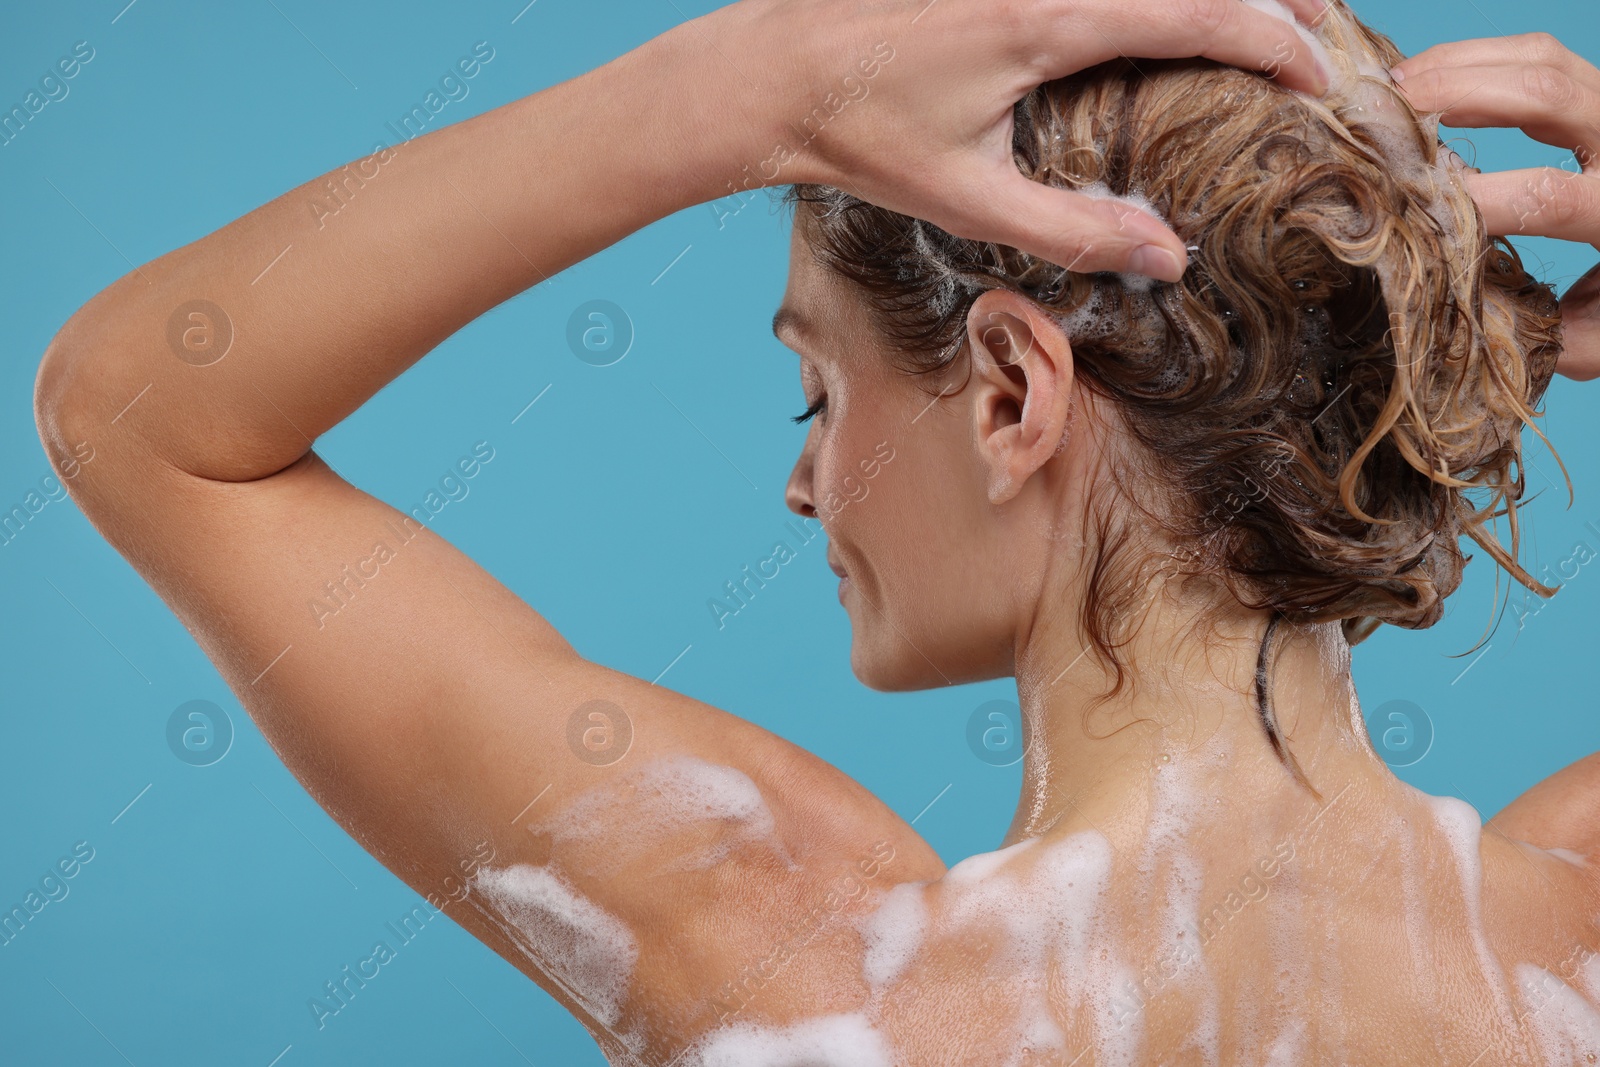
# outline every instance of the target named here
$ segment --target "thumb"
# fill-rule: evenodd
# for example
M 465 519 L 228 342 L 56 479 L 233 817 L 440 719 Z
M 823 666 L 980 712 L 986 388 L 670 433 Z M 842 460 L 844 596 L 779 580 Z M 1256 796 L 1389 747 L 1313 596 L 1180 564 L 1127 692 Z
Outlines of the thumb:
M 1188 262 L 1185 246 L 1165 224 L 1130 200 L 1104 195 L 1094 195 L 1046 185 L 1021 174 L 1008 159 L 998 175 L 986 172 L 968 187 L 974 191 L 963 199 L 960 217 L 941 227 L 958 237 L 1005 244 L 1077 273 L 1131 272 L 1171 282 L 1179 281 Z

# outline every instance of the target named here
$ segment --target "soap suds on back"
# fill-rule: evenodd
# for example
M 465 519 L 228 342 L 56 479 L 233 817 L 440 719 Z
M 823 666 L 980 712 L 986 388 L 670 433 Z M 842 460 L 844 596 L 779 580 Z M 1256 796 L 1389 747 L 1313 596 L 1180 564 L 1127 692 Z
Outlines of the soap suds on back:
M 1124 992 L 1136 979 L 1135 972 L 1122 961 L 1120 941 L 1105 907 L 1105 895 L 1110 885 L 1114 850 L 1108 838 L 1098 831 L 1087 829 L 1051 846 L 1043 855 L 1035 873 L 1033 895 L 1045 910 L 1045 923 L 1053 936 L 1056 967 L 1073 1008 L 1085 1011 L 1093 1023 L 1096 1064 L 1133 1064 L 1143 1030 L 1137 1018 L 1130 1015 Z
M 885 1038 L 859 1013 L 823 1016 L 780 1028 L 761 1027 L 750 1024 L 737 1024 L 715 1031 L 692 1048 L 682 1061 L 683 1067 L 894 1067 L 895 1060 Z
M 1306 1032 L 1306 1025 L 1303 1020 L 1291 1019 L 1284 1029 L 1278 1035 L 1267 1052 L 1265 1067 L 1295 1067 L 1303 1061 Z
M 1044 845 L 1035 837 L 999 852 L 962 861 L 962 876 L 946 886 L 950 893 L 938 921 L 943 932 L 976 927 L 985 935 L 991 930 L 1006 935 L 996 941 L 990 967 L 1014 991 L 1016 1015 L 1005 1040 L 1020 1057 L 1031 1053 L 1050 1062 L 1066 1049 L 1066 1036 L 1055 1022 L 1056 1008 L 1051 999 L 1051 975 L 1057 976 L 1071 1005 L 1086 1008 L 1095 1020 L 1099 1063 L 1130 1062 L 1141 1031 L 1136 1022 L 1131 1027 L 1118 1011 L 1130 971 L 1119 964 L 1116 941 L 1100 905 L 1109 883 L 1113 851 L 1108 839 L 1096 830 L 1086 830 Z M 1008 864 L 1027 847 L 1038 853 Z
M 1579 981 L 1592 1000 L 1600 1001 L 1600 955 L 1589 953 L 1579 967 L 1578 976 Z
M 1482 871 L 1480 854 L 1482 823 L 1476 809 L 1465 801 L 1454 797 L 1437 797 L 1424 794 L 1439 827 L 1451 848 L 1459 871 L 1468 927 L 1484 978 L 1495 998 L 1502 1022 L 1509 1032 L 1516 1032 L 1516 1021 L 1506 989 L 1504 973 L 1488 944 L 1482 921 L 1481 906 Z
M 975 854 L 960 861 L 949 869 L 942 880 L 945 885 L 958 887 L 982 883 L 994 875 L 997 871 L 1019 855 L 1038 843 L 1039 838 L 1028 838 L 1011 846 L 988 853 Z
M 1200 898 L 1203 889 L 1202 866 L 1192 853 L 1192 829 L 1201 809 L 1201 796 L 1192 767 L 1177 759 L 1156 763 L 1151 773 L 1150 807 L 1144 849 L 1138 862 L 1140 894 L 1154 912 L 1157 944 L 1177 951 L 1185 946 L 1190 957 L 1151 991 L 1156 996 L 1167 988 L 1166 981 L 1189 991 L 1195 1002 L 1196 1021 L 1185 1045 L 1197 1048 L 1204 1063 L 1215 1064 L 1219 1058 L 1221 1017 L 1216 986 L 1207 964 L 1202 944 L 1189 935 L 1199 929 Z M 1225 747 L 1217 753 L 1222 760 L 1228 757 Z
M 911 882 L 898 885 L 887 892 L 876 910 L 863 921 L 862 928 L 866 949 L 863 965 L 863 976 L 874 995 L 878 995 L 901 974 L 919 949 L 927 930 L 928 914 L 923 897 L 925 883 Z
M 1570 1064 L 1587 1065 L 1600 1060 L 1600 1014 L 1580 995 L 1550 971 L 1529 963 L 1520 963 L 1515 969 L 1516 980 L 1528 1009 L 1526 1018 L 1538 1040 L 1548 1067 L 1565 1067 Z

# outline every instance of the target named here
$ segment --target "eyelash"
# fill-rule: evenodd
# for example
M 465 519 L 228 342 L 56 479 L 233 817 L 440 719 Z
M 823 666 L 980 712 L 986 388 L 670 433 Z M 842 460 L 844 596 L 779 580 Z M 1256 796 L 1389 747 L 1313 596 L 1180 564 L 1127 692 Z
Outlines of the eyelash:
M 811 405 L 799 416 L 792 417 L 792 421 L 798 424 L 802 424 L 807 422 L 826 407 L 826 398 L 824 395 Z

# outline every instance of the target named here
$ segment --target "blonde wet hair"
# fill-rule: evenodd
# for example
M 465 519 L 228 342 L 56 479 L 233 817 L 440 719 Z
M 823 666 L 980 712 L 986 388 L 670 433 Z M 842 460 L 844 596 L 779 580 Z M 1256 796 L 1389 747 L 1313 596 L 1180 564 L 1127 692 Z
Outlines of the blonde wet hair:
M 1337 2 L 1306 46 L 1327 53 L 1335 84 L 1321 100 L 1284 89 L 1259 74 L 1202 61 L 1117 60 L 1039 87 L 1017 105 L 1013 147 L 1018 167 L 1036 181 L 1151 206 L 1191 247 L 1191 266 L 1180 283 L 1070 271 L 1005 246 L 953 237 L 934 225 L 877 207 L 828 186 L 796 185 L 787 192 L 818 261 L 854 282 L 903 370 L 938 375 L 965 353 L 966 314 L 981 291 L 1003 287 L 1028 296 L 1064 322 L 1083 385 L 1108 401 L 1129 442 L 1084 538 L 1091 576 L 1081 613 L 1092 644 L 1123 681 L 1122 647 L 1155 569 L 1219 581 L 1242 604 L 1295 624 L 1339 620 L 1352 644 L 1384 622 L 1417 629 L 1436 623 L 1467 562 L 1456 541 L 1466 533 L 1520 583 L 1544 597 L 1555 593 L 1519 565 L 1517 505 L 1524 495 L 1521 430 L 1532 426 L 1560 350 L 1558 303 L 1551 288 L 1531 277 L 1508 242 L 1491 238 L 1461 178 L 1466 166 L 1438 138 L 1436 116 L 1418 115 L 1385 73 L 1404 56 Z M 1509 547 L 1493 531 L 1502 515 L 1509 522 Z M 1149 529 L 1163 531 L 1166 549 L 1153 550 Z

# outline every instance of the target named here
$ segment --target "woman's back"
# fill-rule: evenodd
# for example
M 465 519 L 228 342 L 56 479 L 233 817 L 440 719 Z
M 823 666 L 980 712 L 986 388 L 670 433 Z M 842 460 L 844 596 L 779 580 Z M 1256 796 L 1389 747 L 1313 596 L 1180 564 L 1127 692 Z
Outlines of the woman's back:
M 741 1024 L 739 1016 L 761 1002 L 760 986 L 726 999 L 725 1023 L 687 1061 L 706 1064 L 953 1065 L 972 1067 L 1084 1064 L 1586 1064 L 1600 1058 L 1600 882 L 1581 858 L 1565 850 L 1545 851 L 1480 826 L 1475 810 L 1459 799 L 1429 796 L 1401 783 L 1353 782 L 1318 806 L 1296 811 L 1242 811 L 1222 798 L 1194 796 L 1092 827 L 1081 814 L 1036 837 L 963 861 L 934 883 L 904 883 L 878 893 L 836 929 L 838 960 L 859 951 L 859 973 L 839 965 L 832 987 L 816 990 L 818 1011 L 780 1026 Z
M 1349 643 L 1372 618 L 1428 626 L 1461 575 L 1456 533 L 1485 533 L 1464 486 L 1509 507 L 1521 494 L 1516 437 L 1554 368 L 1554 311 L 1512 256 L 1447 225 L 1474 211 L 1460 171 L 1386 159 L 1316 100 L 1292 99 L 1242 71 L 1118 66 L 1088 79 L 1097 96 L 1052 84 L 1014 154 L 996 138 L 993 62 L 1021 86 L 1045 68 L 1022 6 L 940 5 L 901 67 L 874 52 L 879 102 L 830 127 L 817 151 L 879 117 L 916 148 L 908 121 L 947 83 L 977 120 L 936 146 L 996 145 L 1016 202 L 1028 149 L 1039 174 L 1084 186 L 1144 177 L 1201 244 L 1177 281 L 1079 273 L 995 242 L 936 233 L 920 220 L 867 215 L 901 246 L 868 239 L 844 267 L 912 298 L 873 303 L 824 266 L 819 234 L 847 227 L 855 209 L 797 218 L 783 315 L 799 349 L 811 427 L 786 493 L 791 510 L 825 524 L 862 681 L 896 691 L 1013 676 L 1030 736 L 1011 848 L 948 869 L 908 822 L 838 769 L 744 718 L 583 657 L 548 620 L 443 538 L 343 480 L 309 445 L 441 339 L 505 299 L 656 219 L 722 194 L 721 161 L 767 150 L 790 94 L 756 94 L 748 112 L 725 55 L 761 54 L 796 95 L 833 61 L 832 13 L 862 40 L 899 33 L 934 6 L 819 1 L 736 4 L 575 80 L 417 139 L 327 240 L 296 191 L 138 270 L 83 307 L 52 341 L 36 386 L 42 437 L 56 455 L 92 439 L 96 458 L 73 478 L 73 498 L 196 635 L 286 766 L 365 849 L 569 1008 L 617 1063 L 753 1067 L 1210 1062 L 1535 1062 L 1535 1048 L 1583 1047 L 1596 900 L 1588 868 L 1483 832 L 1464 802 L 1426 799 L 1399 783 L 1370 747 L 1350 683 Z M 1307 37 L 1230 0 L 1078 15 L 1173 55 L 1195 31 L 1238 59 Z M 886 305 L 952 322 L 970 374 L 931 399 L 911 383 L 872 315 Z M 1583 767 L 1506 816 L 1504 833 L 1596 853 Z M 800 156 L 796 187 L 845 173 L 898 198 L 900 181 Z M 1343 110 L 1401 106 L 1396 87 L 1366 70 Z M 1173 169 L 1159 123 L 1177 121 L 1210 162 Z M 225 306 L 238 321 L 238 345 L 190 349 Z M 1277 72 L 1311 88 L 1307 61 L 1288 54 Z M 1056 20 L 1064 56 L 1094 36 Z M 957 173 L 898 162 L 936 187 Z M 1121 204 L 1116 230 L 1153 233 Z M 1102 465 L 1126 458 L 1135 474 L 1108 481 Z M 664 137 L 664 111 L 695 125 Z M 1118 549 L 1151 552 L 1153 576 Z

